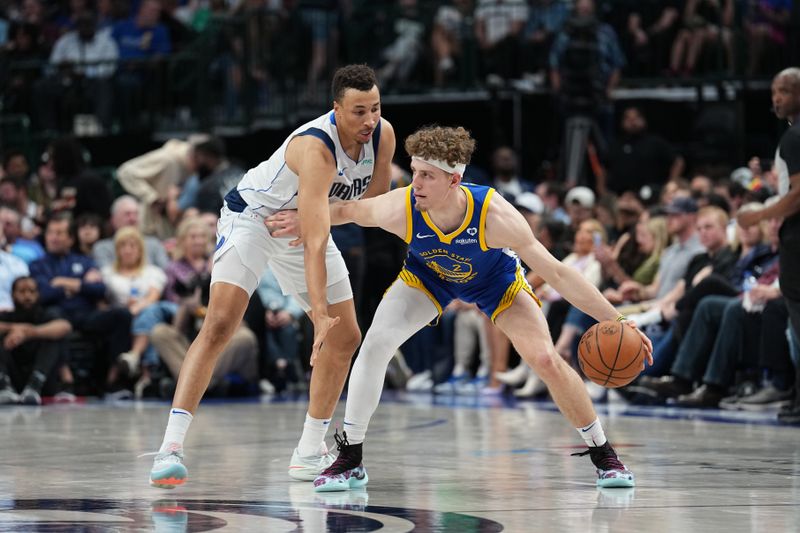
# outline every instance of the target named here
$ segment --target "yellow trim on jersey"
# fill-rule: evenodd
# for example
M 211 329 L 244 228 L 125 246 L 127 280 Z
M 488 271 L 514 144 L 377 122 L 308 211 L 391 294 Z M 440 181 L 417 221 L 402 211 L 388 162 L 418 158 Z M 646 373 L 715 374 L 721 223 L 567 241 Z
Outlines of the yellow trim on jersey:
M 406 187 L 408 191 L 406 197 L 406 235 L 404 240 L 409 245 L 413 237 L 413 228 L 412 217 L 413 213 L 411 199 L 412 192 L 412 188 L 410 185 Z
M 488 251 L 489 249 L 486 243 L 485 236 L 485 231 L 486 219 L 490 200 L 496 190 L 490 188 L 487 193 L 484 199 L 480 216 L 479 225 L 478 232 L 479 230 L 479 242 L 480 246 L 483 251 Z
M 440 304 L 431 292 L 426 288 L 424 284 L 419 278 L 409 271 L 403 268 L 398 275 L 398 279 L 402 280 L 408 286 L 419 290 L 426 294 L 435 306 L 440 316 L 442 313 L 442 308 Z
M 465 192 L 467 199 L 467 208 L 465 217 L 460 227 L 454 231 L 446 235 L 440 230 L 430 218 L 426 211 L 422 211 L 421 213 L 426 223 L 436 234 L 439 237 L 440 241 L 446 244 L 451 244 L 452 239 L 464 231 L 471 222 L 474 210 L 474 200 L 470 190 L 463 185 L 459 187 Z
M 523 291 L 529 294 L 540 308 L 543 305 L 532 289 L 523 275 L 520 267 L 517 268 L 515 281 L 510 284 L 491 316 L 492 322 L 495 322 L 496 319 L 500 314 L 511 306 L 515 298 L 520 291 Z

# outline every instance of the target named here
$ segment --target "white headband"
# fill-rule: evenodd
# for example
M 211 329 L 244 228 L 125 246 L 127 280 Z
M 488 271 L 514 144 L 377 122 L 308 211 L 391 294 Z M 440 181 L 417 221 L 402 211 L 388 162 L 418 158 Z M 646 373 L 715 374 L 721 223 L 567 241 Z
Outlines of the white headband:
M 452 167 L 448 162 L 440 160 L 434 159 L 428 159 L 417 156 L 412 156 L 412 159 L 427 163 L 449 173 L 455 173 L 463 176 L 466 166 L 464 163 L 460 163 Z

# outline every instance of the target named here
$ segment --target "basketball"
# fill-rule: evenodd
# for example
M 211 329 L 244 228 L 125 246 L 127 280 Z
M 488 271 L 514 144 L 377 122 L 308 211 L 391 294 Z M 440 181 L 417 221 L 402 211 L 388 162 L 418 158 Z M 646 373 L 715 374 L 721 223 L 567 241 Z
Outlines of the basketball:
M 645 355 L 645 350 L 641 336 L 632 328 L 622 323 L 613 321 L 605 321 L 594 325 L 584 333 L 580 341 L 578 349 L 578 360 L 583 373 L 593 382 L 607 388 L 615 388 L 625 386 L 638 376 L 642 369 L 643 359 Z

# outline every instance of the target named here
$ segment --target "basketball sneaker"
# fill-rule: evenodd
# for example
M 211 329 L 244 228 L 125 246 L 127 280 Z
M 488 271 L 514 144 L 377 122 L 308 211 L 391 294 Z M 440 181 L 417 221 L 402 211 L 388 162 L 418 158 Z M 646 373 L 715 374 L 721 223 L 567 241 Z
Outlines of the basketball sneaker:
M 350 445 L 343 430 L 341 438 L 337 431 L 334 436 L 339 454 L 335 462 L 314 480 L 314 492 L 334 492 L 364 487 L 368 481 L 368 476 L 362 462 L 362 443 Z
M 288 471 L 290 477 L 297 480 L 304 481 L 314 481 L 324 470 L 332 465 L 335 459 L 334 455 L 328 451 L 327 447 L 323 441 L 317 455 L 307 456 L 300 456 L 298 448 L 294 449 Z
M 188 509 L 174 500 L 159 500 L 151 504 L 151 517 L 154 527 L 154 531 L 161 533 L 184 532 L 188 530 Z
M 182 446 L 177 443 L 170 443 L 164 451 L 156 453 L 153 465 L 150 474 L 150 485 L 158 488 L 171 489 L 186 482 L 189 473 L 183 463 L 184 456 Z
M 570 454 L 573 456 L 582 456 L 589 455 L 597 470 L 598 477 L 596 485 L 603 488 L 623 488 L 635 486 L 635 481 L 634 474 L 626 468 L 624 464 L 620 461 L 615 451 L 608 441 L 601 446 L 591 447 L 586 451 Z

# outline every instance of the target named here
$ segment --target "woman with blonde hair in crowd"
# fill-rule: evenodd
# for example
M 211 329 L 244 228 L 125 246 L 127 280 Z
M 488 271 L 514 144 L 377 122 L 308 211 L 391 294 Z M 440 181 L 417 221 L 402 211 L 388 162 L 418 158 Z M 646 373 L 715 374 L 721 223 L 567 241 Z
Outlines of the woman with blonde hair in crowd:
M 114 373 L 132 374 L 138 371 L 142 356 L 149 344 L 147 324 L 142 324 L 141 316 L 144 310 L 159 301 L 166 282 L 166 275 L 160 268 L 146 263 L 145 247 L 143 236 L 137 228 L 128 226 L 119 229 L 114 236 L 115 258 L 114 263 L 101 269 L 107 289 L 106 297 L 111 306 L 127 308 L 133 317 L 132 331 L 133 341 L 131 350 L 120 355 L 117 367 L 112 369 L 110 381 L 117 377 Z
M 669 243 L 669 237 L 665 217 L 661 216 L 643 216 L 637 224 L 635 234 L 638 250 L 647 258 L 632 272 L 626 272 L 614 257 L 610 257 L 606 260 L 601 260 L 606 278 L 618 285 L 628 280 L 632 280 L 643 285 L 648 285 L 653 282 L 658 270 L 662 253 Z M 619 290 L 612 288 L 604 290 L 604 296 L 613 304 L 623 303 L 623 295 Z

